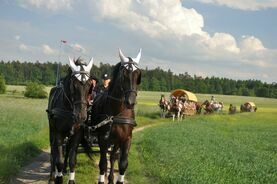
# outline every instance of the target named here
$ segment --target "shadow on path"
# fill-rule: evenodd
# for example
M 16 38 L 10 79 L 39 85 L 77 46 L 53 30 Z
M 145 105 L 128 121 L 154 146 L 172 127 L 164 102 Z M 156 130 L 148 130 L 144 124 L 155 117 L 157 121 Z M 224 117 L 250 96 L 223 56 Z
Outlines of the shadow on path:
M 32 160 L 30 164 L 21 169 L 21 170 L 16 177 L 11 180 L 10 184 L 47 184 L 50 171 L 50 161 L 49 163 L 50 157 L 50 150 L 43 150 L 43 152 L 37 157 Z

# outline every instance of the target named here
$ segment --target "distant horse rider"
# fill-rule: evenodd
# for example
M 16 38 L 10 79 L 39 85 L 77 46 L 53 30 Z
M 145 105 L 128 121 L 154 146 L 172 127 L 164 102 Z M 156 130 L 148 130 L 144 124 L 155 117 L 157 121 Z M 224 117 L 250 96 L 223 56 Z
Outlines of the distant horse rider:
M 232 104 L 230 104 L 229 109 L 229 114 L 235 114 L 236 112 L 236 106 L 235 106 Z
M 216 103 L 215 98 L 214 96 L 211 96 L 211 100 L 210 104 L 212 104 Z

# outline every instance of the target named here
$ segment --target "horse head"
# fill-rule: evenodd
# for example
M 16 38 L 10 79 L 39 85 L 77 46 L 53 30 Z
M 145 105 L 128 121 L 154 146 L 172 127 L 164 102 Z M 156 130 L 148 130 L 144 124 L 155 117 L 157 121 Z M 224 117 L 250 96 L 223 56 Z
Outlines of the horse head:
M 205 105 L 203 106 L 207 107 L 210 106 L 210 102 L 207 100 L 205 100 L 202 104 L 201 106 Z
M 124 94 L 124 103 L 127 108 L 131 109 L 134 107 L 136 100 L 138 85 L 140 84 L 141 80 L 141 71 L 138 66 L 141 56 L 141 48 L 136 58 L 126 57 L 125 57 L 120 49 L 119 50 L 119 56 L 121 61 L 120 64 L 120 68 L 119 75 L 117 79 L 117 82 L 121 84 L 120 86 L 121 90 Z
M 71 71 L 70 81 L 69 84 L 69 88 L 70 94 L 68 95 L 70 99 L 72 105 L 74 117 L 74 123 L 80 123 L 86 120 L 87 116 L 87 98 L 90 86 L 89 80 L 90 72 L 91 69 L 93 64 L 93 57 L 90 61 L 89 64 L 85 64 L 79 57 L 77 60 L 73 60 L 69 57 L 69 63 Z

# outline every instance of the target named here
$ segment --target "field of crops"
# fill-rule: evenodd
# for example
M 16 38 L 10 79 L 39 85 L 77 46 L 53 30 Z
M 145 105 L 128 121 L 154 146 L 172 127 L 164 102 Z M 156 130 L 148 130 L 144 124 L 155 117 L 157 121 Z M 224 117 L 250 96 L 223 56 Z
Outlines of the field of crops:
M 217 100 L 225 103 L 225 113 L 218 115 L 206 116 L 202 115 L 186 119 L 182 122 L 173 122 L 169 119 L 163 120 L 159 118 L 159 110 L 157 105 L 161 92 L 139 92 L 138 101 L 136 108 L 138 126 L 142 126 L 150 124 L 158 124 L 156 126 L 134 134 L 134 139 L 130 155 L 130 163 L 127 174 L 129 183 L 182 183 L 186 181 L 190 183 L 232 183 L 264 183 L 273 183 L 276 179 L 277 147 L 276 143 L 277 137 L 277 99 L 215 95 Z M 7 181 L 8 177 L 16 173 L 21 166 L 27 163 L 29 159 L 48 146 L 47 116 L 45 111 L 48 100 L 24 99 L 22 92 L 25 88 L 21 87 L 8 86 L 8 93 L 0 96 L 0 167 L 0 181 Z M 78 162 L 76 179 L 78 183 L 91 183 L 95 180 L 98 170 L 95 161 L 90 161 L 82 154 L 78 156 Z M 247 101 L 254 101 L 258 107 L 258 113 L 247 113 L 230 116 L 226 114 L 229 103 L 236 104 L 238 109 L 240 104 Z M 210 99 L 210 95 L 197 95 L 200 101 Z

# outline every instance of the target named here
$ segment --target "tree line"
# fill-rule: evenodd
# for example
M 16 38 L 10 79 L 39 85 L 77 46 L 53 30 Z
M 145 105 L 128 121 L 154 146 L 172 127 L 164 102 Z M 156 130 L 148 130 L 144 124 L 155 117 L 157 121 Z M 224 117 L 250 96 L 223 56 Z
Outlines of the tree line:
M 182 74 L 175 74 L 170 70 L 166 71 L 158 67 L 155 69 L 147 69 L 149 68 L 142 69 L 142 82 L 140 86 L 140 90 L 151 91 L 170 91 L 179 88 L 191 91 L 195 93 L 232 95 L 251 96 L 277 98 L 277 84 L 275 83 L 270 84 L 257 80 L 237 80 L 215 77 L 203 77 L 189 74 L 187 71 Z M 35 82 L 46 85 L 55 85 L 58 62 L 50 62 L 42 63 L 38 62 L 33 63 L 29 62 L 9 61 L 9 62 L 0 61 L 0 72 L 4 77 L 6 84 L 17 85 L 25 85 L 29 82 Z M 100 79 L 102 74 L 105 73 L 112 74 L 113 65 L 100 63 L 99 67 L 93 64 L 92 73 Z M 67 65 L 60 65 L 60 72 L 61 76 L 65 76 L 69 66 Z

